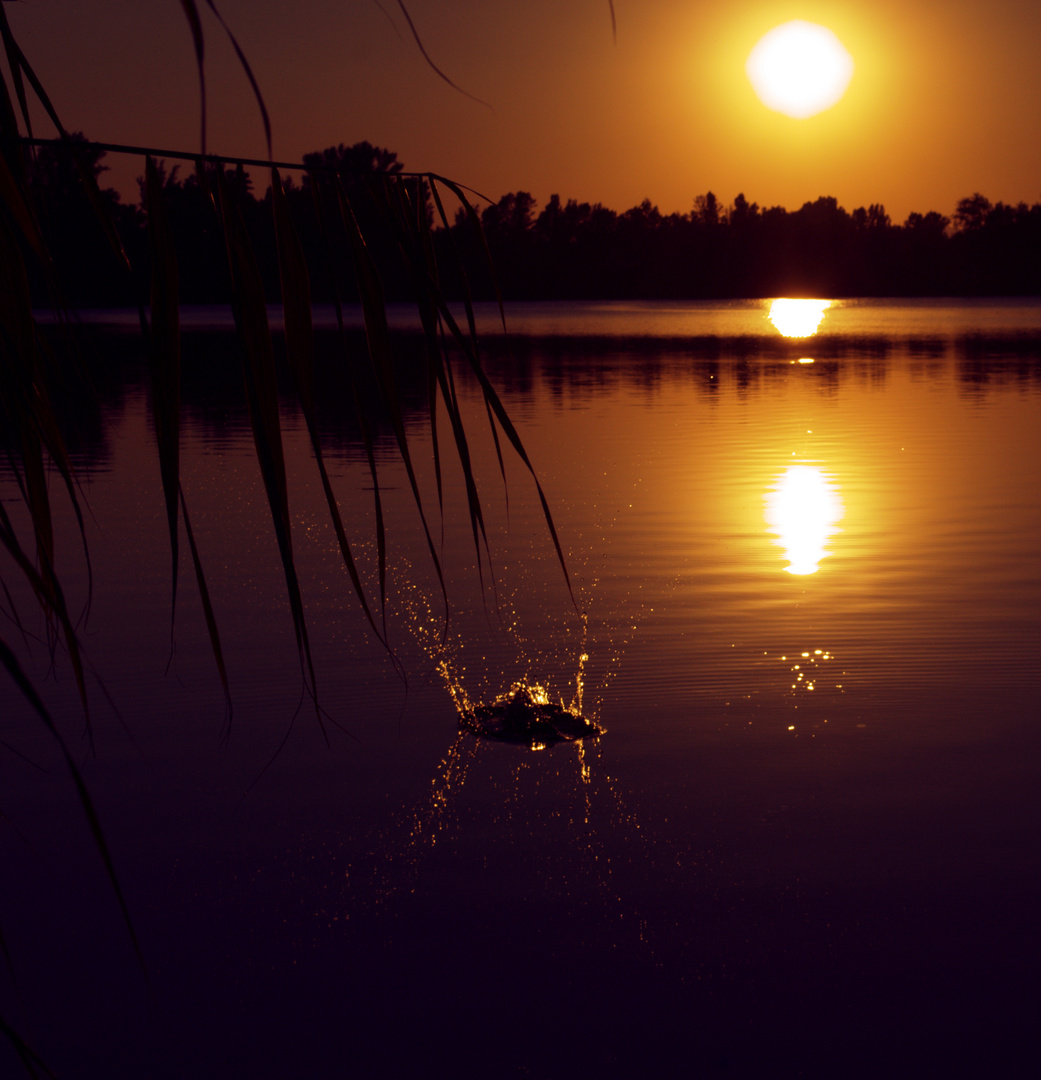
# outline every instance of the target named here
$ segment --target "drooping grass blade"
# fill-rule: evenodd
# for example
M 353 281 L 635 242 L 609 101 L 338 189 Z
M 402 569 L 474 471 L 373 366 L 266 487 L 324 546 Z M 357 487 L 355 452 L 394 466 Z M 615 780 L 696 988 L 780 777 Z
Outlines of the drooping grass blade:
M 236 38 L 216 7 L 215 0 L 206 0 L 207 4 L 226 33 L 251 86 L 260 111 L 265 132 L 266 142 L 269 160 L 272 156 L 272 141 L 270 119 L 261 91 L 247 59 Z
M 42 611 L 57 620 L 73 670 L 84 714 L 87 734 L 93 748 L 92 731 L 83 665 L 77 636 L 69 614 L 61 585 L 50 564 L 46 563 L 37 568 L 25 553 L 18 539 L 12 521 L 0 501 L 0 543 L 8 552 L 26 579 Z
M 332 284 L 337 325 L 347 373 L 351 388 L 373 489 L 377 552 L 377 560 L 381 621 L 384 639 L 389 641 L 386 612 L 386 538 L 381 493 L 373 440 L 368 415 L 362 401 L 360 386 L 352 351 L 348 344 L 343 314 L 343 308 L 332 251 L 331 239 L 322 202 L 322 189 L 317 172 L 310 172 L 309 176 L 316 216 L 325 251 L 330 280 Z
M 207 118 L 206 99 L 206 89 L 204 65 L 204 37 L 197 7 L 194 0 L 181 0 L 181 4 L 191 32 L 196 59 L 200 92 L 200 134 L 201 154 L 205 156 L 206 152 L 206 122 Z
M 0 218 L 0 361 L 0 405 L 20 435 L 20 446 L 23 459 L 22 493 L 32 518 L 37 549 L 36 565 L 24 554 L 5 508 L 0 502 L 0 542 L 7 548 L 26 577 L 43 611 L 56 619 L 61 628 L 77 681 L 89 732 L 90 726 L 85 683 L 77 639 L 53 565 L 53 542 L 49 501 L 38 433 L 53 421 L 42 387 L 36 362 L 35 333 L 25 267 L 16 243 L 5 222 Z
M 427 363 L 442 391 L 442 396 L 450 422 L 458 458 L 463 474 L 479 579 L 483 588 L 482 542 L 491 573 L 491 554 L 468 442 L 456 396 L 450 385 L 448 360 L 440 338 L 440 324 L 436 298 L 439 293 L 437 267 L 429 231 L 423 184 L 418 182 L 415 199 L 411 200 L 405 182 L 384 179 L 385 198 L 392 207 L 400 235 L 401 247 L 412 273 L 417 292 L 417 300 L 426 343 Z M 492 571 L 493 592 L 496 587 Z
M 0 403 L 17 438 L 22 468 L 19 477 L 22 495 L 30 514 L 35 536 L 38 566 L 52 567 L 54 556 L 53 527 L 37 413 L 37 391 L 39 384 L 35 345 L 35 326 L 32 318 L 30 292 L 24 262 L 6 223 L 0 223 L 0 330 L 2 334 L 0 356 L 6 361 L 0 374 Z M 0 158 L 0 176 L 7 171 Z
M 481 220 L 470 200 L 466 197 L 462 186 L 441 175 L 430 173 L 430 179 L 444 184 L 459 200 L 465 211 L 467 218 L 475 228 L 480 241 L 495 294 L 504 334 L 507 334 L 504 300 L 499 286 L 493 258 Z
M 368 348 L 396 438 L 440 586 L 446 613 L 445 630 L 447 634 L 449 608 L 446 585 L 440 560 L 429 529 L 407 441 L 394 372 L 383 290 L 376 268 L 359 227 L 342 181 L 338 180 L 337 190 L 343 219 L 351 242 L 363 310 Z
M 431 174 L 429 178 L 429 188 L 445 233 L 449 239 L 455 267 L 462 289 L 463 300 L 471 341 L 476 352 L 478 345 L 476 323 L 472 295 L 464 262 L 460 254 L 439 193 L 435 177 Z M 486 400 L 485 408 L 492 436 L 503 485 L 506 515 L 509 521 L 509 493 L 503 456 L 497 428 L 492 415 L 490 407 Z
M 171 570 L 171 636 L 175 616 L 178 570 L 178 524 L 180 397 L 180 338 L 178 270 L 173 241 L 163 200 L 161 178 L 151 155 L 146 157 L 145 197 L 151 258 L 150 321 L 150 355 L 152 372 L 153 406 L 161 479 L 165 500 L 172 561 Z
M 33 525 L 37 549 L 37 562 L 42 567 L 54 567 L 54 536 L 50 502 L 47 485 L 42 445 L 35 427 L 26 416 L 22 422 L 22 456 L 25 473 L 25 496 Z
M 27 135 L 32 136 L 31 120 L 21 67 L 21 53 L 12 34 L 3 8 L 0 5 L 0 34 L 3 38 L 7 60 Z M 7 106 L 5 112 L 10 111 L 13 121 L 13 113 L 5 82 L 1 79 Z M 11 134 L 18 134 L 13 129 Z
M 474 349 L 471 339 L 463 333 L 444 298 L 437 289 L 436 281 L 430 280 L 428 286 L 436 292 L 439 313 L 467 360 L 481 387 L 485 399 L 510 443 L 528 470 L 535 484 L 545 519 L 564 577 L 573 604 L 577 607 L 562 549 L 549 506 L 540 482 L 521 440 L 498 395 L 483 369 L 478 352 Z
M 34 373 L 31 417 L 53 468 L 64 485 L 76 520 L 85 562 L 87 591 L 84 615 L 90 610 L 93 592 L 93 571 L 78 483 L 51 404 L 42 370 L 42 361 L 50 352 L 48 343 L 40 334 L 37 326 L 35 341 L 37 358 L 34 363 Z
M 271 187 L 281 280 L 287 360 L 295 383 L 320 475 L 330 515 L 344 562 L 369 624 L 379 640 L 387 648 L 387 643 L 376 624 L 367 601 L 346 534 L 337 502 L 326 469 L 317 422 L 313 389 L 313 333 L 309 276 L 305 257 L 291 217 L 278 171 L 271 169 Z
M 472 321 L 470 336 L 463 333 L 439 288 L 436 272 L 426 272 L 422 285 L 427 289 L 436 304 L 439 315 L 464 354 L 478 380 L 487 406 L 495 416 L 514 449 L 531 474 L 539 497 L 547 527 L 559 561 L 572 602 L 577 607 L 561 545 L 544 492 L 518 433 L 482 367 Z M 476 219 L 476 214 L 458 186 L 438 176 L 431 179 L 442 180 L 469 209 L 469 213 Z M 505 328 L 505 312 L 500 295 L 499 299 L 500 315 Z
M 462 89 L 443 71 L 435 63 L 428 53 L 417 30 L 409 12 L 402 0 L 397 0 L 398 5 L 404 16 L 414 40 L 428 66 L 446 83 L 459 93 L 473 101 L 493 111 L 490 104 Z
M 542 506 L 543 512 L 565 579 L 572 602 L 577 606 L 563 553 L 549 507 L 540 483 L 517 432 L 483 370 L 477 351 L 468 347 L 446 304 L 442 299 L 441 309 L 454 336 L 461 346 L 482 387 L 486 401 L 503 428 L 504 432 L 532 476 Z M 440 175 L 430 174 L 432 180 L 440 181 L 454 193 L 466 210 L 467 216 L 477 229 L 488 264 L 491 269 L 503 331 L 507 333 L 504 303 L 494 272 L 494 263 L 479 216 L 459 185 Z
M 225 722 L 223 734 L 225 738 L 229 737 L 233 706 L 229 683 L 215 616 L 193 532 L 183 489 L 179 483 L 178 490 L 182 514 L 205 619 L 213 653 L 223 688 L 225 699 Z
M 463 286 L 463 296 L 473 354 L 479 356 L 476 325 L 469 285 L 464 263 L 456 245 L 453 230 L 449 227 L 437 187 L 438 182 L 443 183 L 459 200 L 468 219 L 476 229 L 484 254 L 497 301 L 500 319 L 507 345 L 509 341 L 506 323 L 504 303 L 488 241 L 479 216 L 460 185 L 436 174 L 428 174 L 430 186 L 440 213 L 441 219 L 450 240 L 457 271 Z M 509 495 L 504 462 L 499 437 L 490 404 L 486 397 L 485 406 L 503 482 L 507 519 L 509 514 Z
M 225 238 L 232 288 L 232 305 L 241 345 L 243 374 L 256 453 L 281 556 L 299 654 L 307 688 L 312 697 L 323 734 L 328 739 L 318 702 L 315 674 L 305 622 L 303 603 L 293 555 L 285 466 L 279 421 L 275 365 L 261 277 L 243 219 L 229 192 L 223 169 L 220 165 L 215 172 L 221 220 Z
M 151 292 L 150 353 L 153 393 L 153 410 L 172 557 L 171 643 L 175 616 L 179 560 L 178 525 L 180 505 L 211 645 L 224 692 L 227 730 L 232 710 L 229 684 L 217 627 L 201 561 L 193 533 L 179 472 L 181 356 L 179 306 L 179 274 L 173 240 L 163 198 L 160 174 L 153 159 L 147 155 L 145 193 L 152 268 Z

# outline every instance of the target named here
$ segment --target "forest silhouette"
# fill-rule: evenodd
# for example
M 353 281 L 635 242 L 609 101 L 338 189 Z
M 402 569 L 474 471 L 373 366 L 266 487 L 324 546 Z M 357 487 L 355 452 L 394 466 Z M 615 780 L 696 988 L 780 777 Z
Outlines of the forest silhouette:
M 740 194 L 727 206 L 711 192 L 695 197 L 690 213 L 663 214 L 648 199 L 624 212 L 553 195 L 541 210 L 531 193 L 516 190 L 482 209 L 480 231 L 462 209 L 450 229 L 436 228 L 432 233 L 439 255 L 458 251 L 463 260 L 444 259 L 443 291 L 458 298 L 467 287 L 476 299 L 559 300 L 753 298 L 782 295 L 853 296 L 1041 295 L 1041 205 L 992 203 L 979 192 L 960 200 L 950 218 L 934 210 L 912 215 L 895 225 L 880 203 L 848 211 L 825 195 L 794 210 L 760 206 Z M 101 192 L 141 282 L 129 282 L 90 205 L 70 149 L 56 144 L 39 148 L 32 170 L 32 185 L 67 303 L 84 306 L 135 304 L 149 272 L 147 225 L 143 204 L 125 203 L 113 188 Z M 184 303 L 225 303 L 229 297 L 222 238 L 198 176 L 160 162 L 163 195 L 176 245 Z M 335 168 L 345 180 L 390 300 L 412 300 L 411 276 L 400 259 L 374 183 L 381 174 L 400 175 L 404 168 L 394 152 L 363 142 L 305 154 L 304 167 Z M 357 298 L 357 285 L 346 277 L 332 282 L 330 266 L 350 264 L 328 252 L 329 234 L 319 223 L 307 172 L 296 183 L 287 177 L 284 190 L 313 278 L 313 299 Z M 268 300 L 276 302 L 280 296 L 277 251 L 271 228 L 271 191 L 257 197 L 248 171 L 227 174 L 255 249 Z M 106 153 L 76 136 L 82 158 L 101 179 Z M 36 281 L 33 295 L 44 301 L 44 282 Z M 467 285 L 460 280 L 458 265 L 466 267 Z

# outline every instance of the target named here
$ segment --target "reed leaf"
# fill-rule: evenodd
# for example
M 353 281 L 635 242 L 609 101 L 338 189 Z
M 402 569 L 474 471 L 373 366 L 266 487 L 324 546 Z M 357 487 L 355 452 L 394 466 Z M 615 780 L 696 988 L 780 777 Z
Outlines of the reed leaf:
M 290 214 L 278 169 L 271 168 L 271 187 L 272 207 L 277 245 L 287 360 L 306 420 L 314 420 L 313 330 L 309 273 L 297 232 Z
M 464 263 L 456 245 L 454 232 L 449 226 L 437 188 L 437 182 L 444 184 L 456 197 L 464 208 L 467 218 L 475 228 L 482 247 L 498 307 L 500 320 L 508 344 L 509 340 L 505 314 L 505 307 L 496 272 L 494 262 L 481 219 L 460 184 L 435 174 L 428 174 L 430 186 L 444 226 L 450 239 L 457 270 L 463 286 L 463 298 L 474 355 L 478 355 L 477 333 L 469 282 Z M 497 429 L 489 401 L 485 397 L 485 406 L 503 482 L 506 513 L 509 518 L 509 494 L 504 461 Z
M 260 111 L 265 132 L 266 142 L 269 160 L 272 156 L 272 139 L 269 115 L 261 92 L 250 65 L 236 38 L 216 7 L 215 0 L 206 0 L 207 5 L 215 16 L 228 37 L 251 86 Z
M 456 272 L 461 282 L 464 307 L 472 346 L 476 354 L 478 348 L 478 340 L 475 315 L 469 281 L 464 262 L 456 245 L 455 234 L 449 224 L 435 179 L 432 174 L 429 178 L 429 187 L 443 227 L 450 242 Z M 507 480 L 505 464 L 498 432 L 489 403 L 485 400 L 484 405 L 503 485 L 503 493 L 507 523 L 509 520 L 509 486 Z
M 172 234 L 165 208 L 159 171 L 151 155 L 146 155 L 146 175 L 145 192 L 152 270 L 150 298 L 151 312 L 149 352 L 152 372 L 153 406 L 161 479 L 164 493 L 171 550 L 171 644 L 175 617 L 179 560 L 178 526 L 180 505 L 211 647 L 225 696 L 225 735 L 231 727 L 232 699 L 219 634 L 200 557 L 193 533 L 179 472 L 181 364 L 178 269 Z
M 25 496 L 33 526 L 37 549 L 37 561 L 40 566 L 54 567 L 54 537 L 50 501 L 48 491 L 42 445 L 37 430 L 28 417 L 23 417 L 21 437 L 23 462 L 25 470 Z
M 479 354 L 473 347 L 472 341 L 460 328 L 446 301 L 437 288 L 436 280 L 428 279 L 427 286 L 436 292 L 439 313 L 467 360 L 482 390 L 485 400 L 502 428 L 504 433 L 530 474 L 536 487 L 549 533 L 557 555 L 573 605 L 577 606 L 564 557 L 547 499 L 518 433 L 481 365 Z
M 3 592 L 6 603 L 6 605 L 3 609 L 4 614 L 14 625 L 19 632 L 23 640 L 23 644 L 28 645 L 28 636 L 25 628 L 22 622 L 15 602 L 5 582 L 0 577 L 0 588 Z
M 464 307 L 467 319 L 469 334 L 475 350 L 478 346 L 476 320 L 469 280 L 464 263 L 457 246 L 454 232 L 450 226 L 434 176 L 429 176 L 429 189 L 443 227 L 450 243 L 455 266 L 462 288 Z M 489 404 L 485 400 L 485 408 L 502 479 L 507 520 L 509 519 L 509 492 L 503 455 L 496 425 Z
M 483 371 L 477 350 L 468 348 L 443 298 L 439 303 L 447 322 L 468 360 L 482 388 L 486 402 L 498 420 L 511 444 L 529 471 L 535 484 L 547 526 L 561 566 L 573 605 L 577 607 L 566 564 L 548 503 L 536 473 L 517 433 L 494 389 Z M 480 218 L 460 185 L 438 174 L 429 174 L 432 183 L 436 180 L 450 189 L 464 207 L 468 218 L 476 228 L 491 272 L 504 334 L 507 333 L 504 303 L 494 270 L 494 262 Z
M 412 18 L 403 0 L 397 0 L 400 9 L 407 23 L 414 40 L 421 54 L 428 65 L 442 80 L 459 93 L 473 101 L 493 111 L 492 106 L 488 103 L 464 90 L 459 86 L 443 71 L 437 65 L 428 53 L 415 26 Z
M 93 748 L 92 731 L 83 664 L 76 632 L 71 620 L 60 583 L 50 564 L 41 565 L 39 571 L 25 553 L 19 541 L 10 518 L 0 501 L 0 544 L 6 549 L 25 578 L 41 609 L 47 616 L 56 618 L 70 660 L 85 717 L 87 734 Z
M 344 563 L 370 626 L 383 645 L 388 647 L 384 636 L 377 627 L 364 592 L 324 461 L 315 408 L 313 388 L 313 333 L 309 275 L 301 244 L 291 217 L 278 171 L 272 167 L 271 174 L 272 202 L 277 240 L 287 359 L 294 381 L 307 427 L 331 518 Z
M 41 358 L 49 354 L 49 347 L 45 339 L 41 337 L 37 329 L 35 340 L 36 352 L 34 358 L 31 402 L 28 414 L 39 435 L 52 467 L 64 485 L 76 520 L 85 562 L 87 581 L 87 597 L 85 605 L 85 613 L 90 611 L 93 591 L 93 570 L 79 490 L 73 467 L 67 451 L 48 395 L 46 382 L 41 373 Z
M 386 536 L 381 494 L 373 440 L 367 411 L 363 404 L 358 377 L 352 351 L 348 344 L 343 314 L 343 309 L 325 214 L 322 203 L 322 189 L 317 172 L 310 171 L 309 176 L 317 222 L 323 241 L 330 281 L 333 289 L 335 314 L 346 367 L 373 487 L 380 611 L 384 640 L 389 642 L 386 613 Z
M 477 357 L 467 355 L 473 370 L 478 379 L 488 403 L 509 441 L 532 477 L 543 511 L 543 515 L 561 567 L 572 603 L 578 610 L 566 563 L 549 505 L 540 482 L 521 440 L 498 395 L 484 373 Z
M 447 589 L 440 560 L 430 532 L 408 445 L 394 373 L 383 290 L 375 265 L 359 228 L 342 181 L 337 177 L 337 191 L 342 217 L 350 239 L 362 303 L 368 349 L 398 445 L 438 579 L 446 611 L 445 630 L 447 634 L 449 614 Z
M 53 573 L 53 530 L 43 454 L 44 447 L 67 489 L 77 520 L 85 553 L 87 549 L 84 523 L 71 468 L 39 368 L 38 347 L 41 343 L 32 314 L 27 272 L 21 250 L 5 221 L 0 218 L 0 359 L 0 406 L 7 415 L 10 429 L 18 435 L 23 470 L 16 469 L 22 496 L 30 512 L 36 538 L 38 561 L 47 598 L 44 610 L 52 614 L 57 583 Z M 0 155 L 0 199 L 5 201 L 27 245 L 39 253 L 40 261 L 52 286 L 56 288 L 52 265 L 34 215 L 6 161 Z M 92 575 L 88 552 L 88 609 Z
M 162 193 L 162 183 L 154 160 L 150 155 L 145 158 L 146 173 L 145 193 L 151 261 L 150 322 L 150 353 L 153 393 L 153 409 L 162 486 L 164 493 L 171 552 L 171 631 L 172 635 L 176 603 L 178 570 L 178 528 L 180 401 L 180 341 L 178 267 Z
M 467 218 L 475 228 L 484 254 L 491 281 L 495 294 L 504 335 L 508 333 L 506 322 L 504 300 L 499 286 L 493 258 L 481 220 L 476 210 L 466 195 L 462 186 L 441 175 L 430 173 L 429 176 L 432 183 L 436 181 L 445 185 L 458 199 L 466 212 Z
M 470 315 L 470 335 L 463 333 L 439 288 L 435 267 L 423 267 L 423 275 L 417 275 L 417 285 L 428 291 L 439 315 L 464 354 L 479 382 L 486 404 L 498 421 L 511 445 L 529 471 L 535 484 L 549 533 L 565 578 L 565 582 L 573 605 L 577 607 L 561 545 L 546 497 L 518 433 L 481 365 L 474 320 Z M 476 218 L 476 214 L 458 186 L 446 180 L 447 184 Z M 500 316 L 505 328 L 505 312 L 500 295 Z M 431 173 L 431 179 L 444 180 Z
M 428 410 L 431 438 L 431 447 L 435 478 L 439 512 L 441 523 L 441 545 L 443 550 L 445 533 L 444 492 L 438 431 L 437 408 L 438 381 L 433 366 L 428 364 L 427 374 Z
M 431 444 L 443 544 L 444 534 L 444 494 L 437 420 L 437 395 L 439 387 L 437 368 L 440 361 L 440 345 L 437 339 L 437 324 L 436 313 L 421 297 L 418 304 L 425 341 L 427 358 L 428 412 L 431 434 Z M 412 216 L 407 210 L 403 213 L 399 204 L 396 208 L 399 218 L 397 222 L 403 254 L 411 266 L 411 260 L 408 250 L 409 222 Z M 401 197 L 403 190 L 402 185 L 384 178 L 381 195 L 385 205 L 390 208 L 393 201 L 390 196 L 391 190 Z M 416 200 L 416 212 L 420 211 L 421 200 Z M 480 574 L 480 561 L 478 567 Z
M 262 281 L 241 213 L 231 199 L 223 169 L 220 165 L 215 172 L 221 221 L 225 238 L 232 288 L 232 305 L 241 345 L 243 374 L 255 448 L 282 561 L 300 660 L 308 690 L 312 697 L 323 734 L 328 738 L 318 705 L 316 681 L 304 616 L 304 609 L 292 549 L 291 528 L 284 459 L 279 420 L 275 366 Z
M 230 728 L 233 711 L 233 705 L 228 677 L 215 616 L 191 524 L 183 489 L 179 484 L 178 489 L 182 514 L 203 610 L 208 634 L 224 692 L 225 702 L 225 721 L 222 737 L 227 738 L 230 734 Z
M 4 360 L 0 374 L 0 403 L 17 438 L 21 465 L 15 471 L 21 494 L 32 520 L 45 611 L 53 611 L 57 584 L 52 572 L 54 557 L 53 525 L 38 420 L 38 388 L 40 383 L 36 360 L 35 329 L 32 317 L 28 280 L 23 259 L 13 236 L 5 223 L 0 220 L 0 358 Z
M 3 39 L 8 66 L 11 75 L 27 135 L 32 136 L 31 120 L 20 63 L 21 53 L 10 29 L 5 12 L 0 4 L 0 35 Z M 13 120 L 13 112 L 5 83 L 0 79 L 4 87 L 4 97 L 7 103 L 5 113 L 9 111 L 11 120 Z M 17 134 L 13 129 L 11 134 Z
M 417 185 L 417 196 L 411 203 L 405 183 L 385 181 L 397 212 L 397 222 L 401 232 L 402 250 L 410 267 L 417 290 L 417 300 L 426 342 L 427 362 L 440 388 L 452 430 L 457 455 L 463 474 L 479 579 L 483 588 L 483 575 L 481 549 L 482 540 L 495 592 L 494 576 L 485 523 L 467 438 L 454 388 L 450 380 L 450 365 L 439 335 L 440 327 L 436 297 L 439 293 L 437 266 L 430 234 L 422 185 Z
M 207 129 L 206 87 L 204 65 L 204 37 L 201 22 L 195 0 L 181 0 L 181 4 L 191 32 L 196 59 L 200 91 L 200 133 L 201 155 L 206 156 Z
M 21 136 L 5 78 L 0 72 L 0 153 L 6 160 L 9 166 L 14 168 L 24 183 L 26 174 L 25 163 L 27 151 L 32 154 L 33 150 L 20 141 Z

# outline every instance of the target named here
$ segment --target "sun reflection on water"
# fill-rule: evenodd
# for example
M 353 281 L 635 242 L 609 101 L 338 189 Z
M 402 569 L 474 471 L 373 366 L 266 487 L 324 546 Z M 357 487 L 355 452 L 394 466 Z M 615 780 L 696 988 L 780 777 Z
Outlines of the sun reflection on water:
M 768 317 L 779 332 L 785 337 L 798 338 L 810 337 L 817 333 L 825 312 L 832 304 L 831 300 L 778 298 L 771 301 Z
M 794 575 L 809 575 L 818 571 L 820 561 L 829 554 L 827 547 L 830 537 L 838 531 L 837 524 L 844 516 L 844 507 L 837 488 L 818 467 L 806 465 L 792 465 L 778 477 L 766 494 L 765 521 L 778 538 L 772 542 L 784 548 L 790 565 L 784 569 Z

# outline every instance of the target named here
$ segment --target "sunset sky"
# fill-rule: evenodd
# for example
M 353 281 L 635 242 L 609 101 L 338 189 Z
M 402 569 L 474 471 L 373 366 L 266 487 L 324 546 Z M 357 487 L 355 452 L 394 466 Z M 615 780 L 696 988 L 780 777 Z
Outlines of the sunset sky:
M 406 0 L 432 60 L 479 103 L 450 88 L 426 65 L 394 0 L 218 0 L 253 67 L 271 113 L 275 156 L 288 161 L 329 145 L 366 140 L 396 151 L 407 168 L 439 171 L 494 198 L 526 189 L 542 204 L 554 193 L 623 210 L 649 197 L 664 212 L 688 212 L 696 195 L 712 190 L 726 204 L 742 191 L 751 202 L 795 208 L 822 195 L 834 195 L 846 209 L 881 201 L 897 223 L 913 210 L 951 213 L 958 199 L 979 190 L 992 200 L 1041 202 L 1041 4 L 1031 0 L 863 0 L 794 2 L 719 0 L 616 0 L 618 35 L 613 43 L 608 0 Z M 198 89 L 190 34 L 178 0 L 26 0 L 4 5 L 13 28 L 67 126 L 96 139 L 192 150 L 199 145 Z M 792 120 L 762 106 L 745 76 L 745 58 L 765 31 L 792 18 L 821 23 L 835 32 L 855 59 L 856 69 L 847 94 L 834 108 L 808 120 Z M 251 91 L 215 19 L 205 10 L 211 151 L 263 157 L 263 130 Z M 140 163 L 118 164 L 110 155 L 108 181 L 131 195 Z M 37 134 L 52 134 L 42 116 Z

